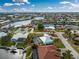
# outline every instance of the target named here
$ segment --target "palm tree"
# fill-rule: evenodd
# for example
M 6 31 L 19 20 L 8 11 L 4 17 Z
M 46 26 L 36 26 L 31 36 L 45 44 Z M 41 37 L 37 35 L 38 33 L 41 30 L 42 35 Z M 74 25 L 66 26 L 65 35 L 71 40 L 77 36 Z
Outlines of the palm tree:
M 74 39 L 76 38 L 76 31 L 74 30 L 73 40 Z
M 38 26 L 38 30 L 40 31 L 44 30 L 44 26 L 43 23 L 39 23 Z
M 31 44 L 32 43 L 32 39 L 34 34 L 30 33 L 25 41 L 25 44 Z
M 65 32 L 65 33 L 68 37 L 70 40 L 72 38 L 71 29 L 67 29 Z
M 64 54 L 63 52 L 63 59 L 74 59 L 73 54 L 72 56 L 71 51 L 67 50 Z
M 10 33 L 8 33 L 7 36 L 1 38 L 1 45 L 4 46 L 9 46 L 11 42 L 11 39 L 13 35 Z

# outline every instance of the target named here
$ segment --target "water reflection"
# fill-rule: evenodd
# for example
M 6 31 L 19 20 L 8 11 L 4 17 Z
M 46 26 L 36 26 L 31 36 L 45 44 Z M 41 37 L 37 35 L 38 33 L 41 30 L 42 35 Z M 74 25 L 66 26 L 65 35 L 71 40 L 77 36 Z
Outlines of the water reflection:
M 23 50 L 19 49 L 15 50 L 18 52 L 14 54 L 9 52 L 12 50 L 10 50 L 0 49 L 0 59 L 22 59 L 23 53 L 22 55 Z

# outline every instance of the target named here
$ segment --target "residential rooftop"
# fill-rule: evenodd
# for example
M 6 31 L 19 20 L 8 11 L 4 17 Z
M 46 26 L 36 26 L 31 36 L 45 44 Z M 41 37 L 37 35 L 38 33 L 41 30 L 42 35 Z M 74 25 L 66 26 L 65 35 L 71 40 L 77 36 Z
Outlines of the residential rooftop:
M 61 59 L 60 54 L 57 50 L 56 46 L 52 45 L 47 45 L 45 46 L 38 46 L 38 55 L 39 59 Z

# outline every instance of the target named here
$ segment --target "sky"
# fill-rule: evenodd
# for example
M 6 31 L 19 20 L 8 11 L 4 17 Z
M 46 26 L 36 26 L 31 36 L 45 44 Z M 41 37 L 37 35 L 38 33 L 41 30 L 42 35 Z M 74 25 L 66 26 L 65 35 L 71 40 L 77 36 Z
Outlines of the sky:
M 79 12 L 79 0 L 0 0 L 0 12 Z

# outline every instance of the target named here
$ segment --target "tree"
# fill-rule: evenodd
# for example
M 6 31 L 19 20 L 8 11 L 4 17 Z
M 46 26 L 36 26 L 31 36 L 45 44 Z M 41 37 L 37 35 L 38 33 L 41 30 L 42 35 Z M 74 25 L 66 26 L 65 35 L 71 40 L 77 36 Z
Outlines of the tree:
M 33 33 L 30 33 L 25 41 L 25 44 L 31 44 L 32 43 L 32 39 L 34 35 Z
M 9 46 L 11 41 L 11 39 L 13 35 L 10 33 L 8 33 L 7 36 L 1 38 L 1 45 L 4 46 Z
M 71 51 L 68 50 L 68 52 L 67 50 L 64 54 L 63 52 L 63 59 L 74 59 L 73 54 L 72 56 Z
M 44 30 L 44 26 L 43 23 L 39 23 L 38 26 L 38 30 L 40 31 Z
M 76 38 L 76 31 L 74 29 L 73 40 Z
M 67 35 L 70 40 L 72 38 L 71 29 L 67 29 L 65 32 L 66 35 L 67 33 Z

